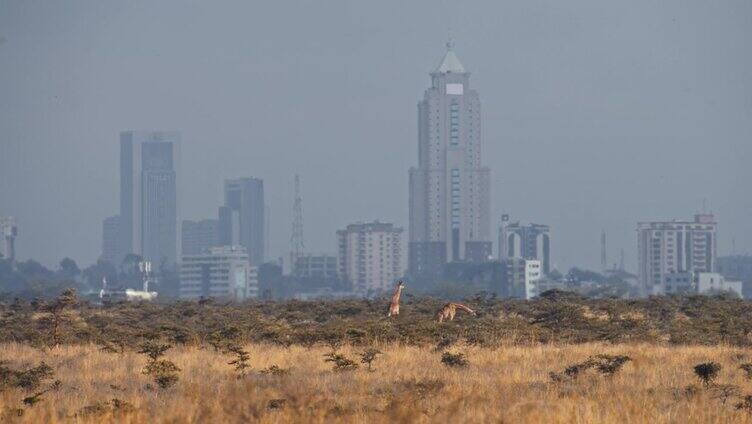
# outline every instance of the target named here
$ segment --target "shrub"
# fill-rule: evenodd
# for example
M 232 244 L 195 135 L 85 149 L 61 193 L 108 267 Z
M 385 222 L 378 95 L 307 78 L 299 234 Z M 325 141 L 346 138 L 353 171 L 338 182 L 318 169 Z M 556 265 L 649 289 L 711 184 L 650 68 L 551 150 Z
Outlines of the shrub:
M 699 363 L 694 368 L 694 372 L 699 379 L 703 382 L 706 387 L 710 385 L 715 379 L 722 368 L 721 365 L 715 362 Z
M 744 363 L 739 366 L 739 368 L 745 372 L 745 378 L 749 380 L 750 379 L 752 379 L 752 363 Z
M 333 362 L 333 371 L 350 371 L 354 370 L 358 368 L 358 364 L 343 355 L 332 352 L 325 355 L 325 362 Z
M 361 359 L 361 363 L 367 364 L 368 370 L 369 372 L 372 371 L 372 362 L 375 360 L 376 356 L 382 354 L 382 352 L 374 348 L 369 348 L 360 354 Z
M 444 352 L 442 355 L 441 362 L 445 365 L 451 367 L 465 367 L 469 365 L 469 362 L 466 357 L 463 353 L 459 353 L 453 354 L 449 352 Z
M 738 386 L 730 384 L 720 384 L 712 386 L 713 397 L 720 400 L 723 405 L 729 398 L 739 396 L 740 390 Z
M 456 335 L 444 335 L 439 341 L 436 345 L 434 349 L 435 353 L 436 352 L 442 351 L 457 342 L 458 338 Z
M 261 374 L 269 375 L 278 376 L 288 375 L 290 371 L 287 369 L 282 368 L 276 365 L 272 365 L 267 368 L 260 371 Z
M 573 380 L 589 369 L 594 369 L 603 375 L 608 376 L 612 376 L 620 371 L 623 366 L 626 362 L 631 361 L 631 357 L 624 355 L 618 355 L 599 354 L 588 357 L 585 361 L 567 366 L 561 373 L 551 372 L 549 374 L 550 379 L 554 382 L 561 382 Z
M 739 410 L 744 410 L 748 412 L 752 413 L 752 395 L 745 395 L 740 402 L 735 405 L 735 408 Z
M 171 346 L 152 341 L 148 341 L 142 345 L 139 353 L 145 354 L 150 359 L 143 370 L 143 374 L 151 376 L 160 388 L 166 389 L 174 385 L 179 379 L 177 372 L 181 371 L 179 367 L 169 360 L 160 359 Z
M 624 355 L 615 355 L 599 354 L 588 359 L 588 361 L 599 372 L 604 375 L 611 376 L 619 372 L 625 363 L 631 361 L 631 357 Z
M 0 392 L 6 387 L 18 388 L 29 391 L 35 390 L 46 380 L 52 378 L 54 372 L 52 368 L 43 361 L 38 366 L 27 369 L 17 370 L 13 370 L 7 367 L 3 361 L 0 361 Z
M 153 341 L 147 341 L 141 345 L 140 350 L 137 352 L 147 355 L 151 361 L 155 361 L 159 358 L 163 356 L 165 352 L 171 348 L 171 345 L 167 344 L 163 344 Z
M 122 414 L 135 411 L 135 407 L 131 403 L 115 398 L 108 402 L 98 402 L 94 404 L 83 407 L 75 416 L 77 417 L 98 416 L 108 414 Z
M 238 378 L 244 377 L 246 374 L 246 370 L 250 368 L 249 360 L 250 356 L 248 352 L 241 347 L 236 345 L 232 345 L 227 348 L 227 352 L 234 354 L 236 358 L 228 363 L 230 365 L 234 365 L 235 369 L 238 374 Z
M 281 399 L 270 399 L 267 405 L 267 409 L 272 410 L 276 410 L 284 408 L 285 405 L 287 400 L 283 398 L 279 398 Z

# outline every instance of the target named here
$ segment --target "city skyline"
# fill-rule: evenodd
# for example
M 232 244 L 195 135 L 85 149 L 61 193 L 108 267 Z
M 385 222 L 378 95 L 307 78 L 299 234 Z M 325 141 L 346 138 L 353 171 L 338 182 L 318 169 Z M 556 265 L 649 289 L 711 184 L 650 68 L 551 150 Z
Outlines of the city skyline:
M 103 3 L 96 8 L 41 12 L 33 5 L 9 4 L 1 15 L 4 42 L 0 47 L 0 61 L 11 73 L 0 89 L 9 94 L 1 104 L 0 127 L 5 128 L 0 161 L 0 186 L 0 214 L 15 216 L 21 231 L 17 247 L 19 259 L 33 258 L 50 265 L 69 255 L 82 264 L 94 262 L 100 251 L 102 219 L 117 211 L 116 136 L 125 128 L 169 128 L 182 131 L 185 187 L 192 187 L 181 216 L 195 218 L 214 217 L 222 180 L 250 174 L 264 179 L 271 213 L 271 258 L 288 255 L 293 173 L 300 173 L 305 182 L 307 250 L 333 252 L 333 233 L 349 221 L 379 219 L 408 228 L 405 170 L 417 162 L 414 106 L 446 37 L 448 9 L 406 6 L 404 21 L 375 11 L 365 19 L 366 30 L 345 21 L 365 13 L 362 5 L 343 10 L 306 8 L 309 16 L 329 15 L 336 21 L 330 28 L 318 29 L 297 17 L 283 34 L 253 17 L 254 26 L 214 9 L 180 10 L 163 24 L 167 29 L 202 15 L 217 32 L 176 40 L 148 17 L 169 16 L 170 5 L 143 11 Z M 496 228 L 502 210 L 526 221 L 548 223 L 556 234 L 556 246 L 551 265 L 561 270 L 576 264 L 598 270 L 600 229 L 606 228 L 612 253 L 624 247 L 629 270 L 636 270 L 635 222 L 676 218 L 701 210 L 704 197 L 719 222 L 719 254 L 751 252 L 752 232 L 746 220 L 752 204 L 743 187 L 751 174 L 743 159 L 750 156 L 749 86 L 742 77 L 751 65 L 740 44 L 745 33 L 733 16 L 744 14 L 729 5 L 713 8 L 690 2 L 679 16 L 670 6 L 646 5 L 650 18 L 624 9 L 590 12 L 591 19 L 575 19 L 586 7 L 576 2 L 566 7 L 549 6 L 572 20 L 537 15 L 537 23 L 528 29 L 530 9 L 522 5 L 489 6 L 506 25 L 490 25 L 478 8 L 467 8 L 453 23 L 464 64 L 474 71 L 472 84 L 483 93 L 484 155 L 493 175 L 491 227 Z M 22 53 L 30 48 L 29 16 L 41 24 L 60 22 L 35 38 L 41 56 L 49 54 L 55 65 Z M 709 15 L 712 30 L 708 38 L 696 41 L 688 30 Z M 74 24 L 97 14 L 111 18 L 112 26 L 78 26 Z M 152 64 L 140 70 L 127 65 L 140 58 Z M 61 25 L 73 26 L 71 32 L 60 32 Z M 269 13 L 284 15 L 283 5 Z M 294 25 L 309 33 L 305 39 Z M 120 31 L 140 26 L 139 32 Z M 29 99 L 20 104 L 7 99 Z

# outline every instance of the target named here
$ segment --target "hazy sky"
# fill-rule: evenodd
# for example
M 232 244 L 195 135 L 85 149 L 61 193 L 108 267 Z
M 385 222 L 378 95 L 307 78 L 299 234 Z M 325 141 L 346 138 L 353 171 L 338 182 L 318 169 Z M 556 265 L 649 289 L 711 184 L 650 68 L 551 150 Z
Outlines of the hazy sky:
M 494 227 L 503 210 L 516 219 L 551 224 L 553 264 L 563 269 L 576 264 L 598 268 L 601 228 L 607 230 L 610 262 L 617 261 L 619 248 L 625 248 L 628 269 L 636 269 L 636 221 L 690 217 L 706 202 L 719 221 L 719 254 L 729 253 L 734 238 L 737 252 L 752 252 L 752 52 L 752 1 L 637 0 L 617 2 L 598 0 L 432 1 L 210 1 L 1 1 L 0 6 L 0 215 L 15 215 L 19 224 L 18 255 L 52 265 L 68 254 L 85 266 L 101 253 L 101 219 L 118 212 L 118 132 L 129 129 L 178 130 L 182 132 L 182 216 L 189 219 L 215 217 L 224 177 L 253 176 L 263 178 L 271 217 L 271 257 L 289 252 L 294 173 L 301 174 L 306 246 L 313 251 L 335 252 L 335 230 L 357 220 L 382 219 L 407 227 L 408 167 L 417 164 L 416 105 L 430 81 L 428 74 L 442 57 L 449 27 L 454 35 L 457 55 L 472 75 L 471 84 L 479 90 L 482 102 L 483 160 L 492 170 Z

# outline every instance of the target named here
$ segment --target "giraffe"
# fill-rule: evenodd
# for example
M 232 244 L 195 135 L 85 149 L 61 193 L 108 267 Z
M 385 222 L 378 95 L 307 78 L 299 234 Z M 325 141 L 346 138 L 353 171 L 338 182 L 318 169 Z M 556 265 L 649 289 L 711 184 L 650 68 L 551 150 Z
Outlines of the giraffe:
M 457 309 L 463 310 L 471 315 L 475 316 L 476 312 L 470 308 L 465 305 L 458 303 L 450 302 L 443 306 L 437 313 L 437 319 L 439 323 L 443 322 L 445 320 L 451 321 L 454 319 Z
M 399 304 L 402 291 L 404 287 L 404 283 L 401 281 L 399 281 L 396 286 L 395 290 L 392 296 L 387 317 L 390 317 L 394 315 L 399 315 Z

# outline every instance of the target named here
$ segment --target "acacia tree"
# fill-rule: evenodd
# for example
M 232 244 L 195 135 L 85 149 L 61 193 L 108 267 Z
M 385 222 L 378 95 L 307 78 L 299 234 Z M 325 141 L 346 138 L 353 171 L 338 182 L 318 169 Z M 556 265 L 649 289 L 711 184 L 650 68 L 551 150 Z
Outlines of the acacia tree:
M 49 346 L 54 347 L 58 346 L 62 339 L 64 328 L 80 321 L 79 312 L 72 308 L 78 304 L 76 292 L 75 288 L 67 288 L 56 299 L 48 303 L 40 304 L 39 308 L 43 313 L 37 317 L 39 325 L 49 333 Z

